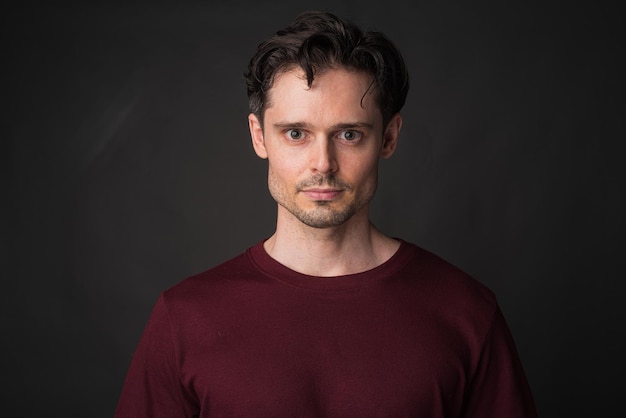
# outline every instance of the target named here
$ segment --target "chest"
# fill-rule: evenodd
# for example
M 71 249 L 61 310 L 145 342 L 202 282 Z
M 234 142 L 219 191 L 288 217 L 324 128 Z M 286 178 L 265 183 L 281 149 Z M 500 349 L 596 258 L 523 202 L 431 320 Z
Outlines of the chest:
M 417 413 L 443 417 L 443 407 L 452 408 L 461 402 L 468 368 L 471 361 L 471 350 L 464 341 L 463 334 L 436 312 L 413 305 L 368 303 L 351 304 L 322 301 L 318 303 L 309 301 L 299 304 L 277 303 L 244 309 L 219 320 L 207 321 L 207 326 L 188 338 L 181 351 L 181 375 L 183 381 L 199 400 L 202 409 L 227 415 L 251 416 L 409 416 Z

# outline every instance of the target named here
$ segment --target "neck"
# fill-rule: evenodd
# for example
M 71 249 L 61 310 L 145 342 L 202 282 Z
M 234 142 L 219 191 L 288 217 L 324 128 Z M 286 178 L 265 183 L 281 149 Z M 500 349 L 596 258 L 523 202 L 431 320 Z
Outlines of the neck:
M 264 247 L 270 256 L 282 264 L 301 273 L 314 276 L 327 277 L 337 276 L 357 273 L 369 270 L 387 261 L 399 247 L 399 242 L 384 235 L 370 222 L 366 208 L 353 216 L 350 220 L 340 226 L 328 228 L 313 228 L 302 223 L 279 206 L 279 210 L 276 233 L 265 242 Z

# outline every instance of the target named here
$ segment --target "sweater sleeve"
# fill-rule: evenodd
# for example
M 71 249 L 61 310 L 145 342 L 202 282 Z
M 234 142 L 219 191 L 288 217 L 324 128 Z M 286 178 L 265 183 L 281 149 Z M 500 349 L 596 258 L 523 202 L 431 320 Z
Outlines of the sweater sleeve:
M 192 398 L 181 384 L 175 344 L 172 337 L 171 326 L 164 297 L 162 294 L 154 308 L 138 344 L 126 377 L 114 416 L 116 418 L 184 418 L 194 416 L 197 412 Z
M 477 369 L 467 394 L 464 418 L 506 417 L 511 418 L 535 418 L 537 414 L 530 389 L 510 331 L 499 308 L 495 312 L 491 327 L 485 339 Z

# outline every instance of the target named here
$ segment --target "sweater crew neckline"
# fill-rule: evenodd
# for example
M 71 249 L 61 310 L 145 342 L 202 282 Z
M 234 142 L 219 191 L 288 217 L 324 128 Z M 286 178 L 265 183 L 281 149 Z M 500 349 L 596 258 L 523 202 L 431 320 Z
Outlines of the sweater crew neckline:
M 415 247 L 406 241 L 395 238 L 400 242 L 400 246 L 392 256 L 385 262 L 367 271 L 351 274 L 326 277 L 321 277 L 304 274 L 296 271 L 280 263 L 269 255 L 265 249 L 263 240 L 247 250 L 248 257 L 254 266 L 264 275 L 281 282 L 298 287 L 318 291 L 339 291 L 356 289 L 373 284 L 391 277 L 406 266 L 411 259 L 415 251 Z

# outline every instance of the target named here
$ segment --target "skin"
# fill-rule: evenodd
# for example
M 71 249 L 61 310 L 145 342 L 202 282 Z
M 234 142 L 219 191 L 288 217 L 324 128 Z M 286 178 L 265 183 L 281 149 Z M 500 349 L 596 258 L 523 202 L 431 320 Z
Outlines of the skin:
M 371 82 L 371 77 L 364 73 L 340 68 L 328 70 L 316 76 L 311 87 L 307 86 L 303 71 L 298 68 L 284 72 L 278 76 L 269 92 L 263 123 L 253 114 L 248 115 L 253 146 L 257 155 L 268 160 L 268 186 L 278 208 L 276 232 L 263 244 L 270 256 L 290 268 L 304 274 L 326 277 L 357 273 L 373 268 L 389 259 L 399 247 L 399 243 L 378 231 L 370 221 L 368 207 L 377 187 L 379 159 L 391 157 L 395 150 L 402 122 L 400 114 L 395 114 L 385 128 L 382 124 L 382 115 L 375 99 L 375 91 L 363 96 Z

